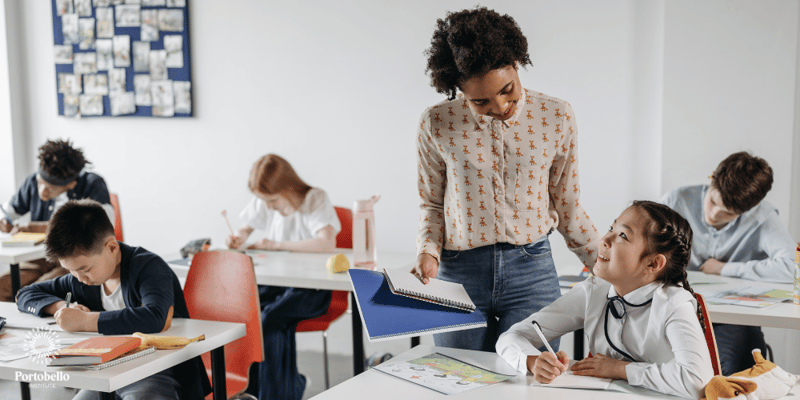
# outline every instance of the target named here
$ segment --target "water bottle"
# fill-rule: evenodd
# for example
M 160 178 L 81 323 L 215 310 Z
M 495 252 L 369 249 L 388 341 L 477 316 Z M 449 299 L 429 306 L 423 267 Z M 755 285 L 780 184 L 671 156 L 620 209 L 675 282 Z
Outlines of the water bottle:
M 375 224 L 373 206 L 379 199 L 380 195 L 375 195 L 368 199 L 364 200 L 358 200 L 354 202 L 353 217 L 353 263 L 355 268 L 370 269 L 374 269 L 376 265 L 377 259 L 375 237 Z

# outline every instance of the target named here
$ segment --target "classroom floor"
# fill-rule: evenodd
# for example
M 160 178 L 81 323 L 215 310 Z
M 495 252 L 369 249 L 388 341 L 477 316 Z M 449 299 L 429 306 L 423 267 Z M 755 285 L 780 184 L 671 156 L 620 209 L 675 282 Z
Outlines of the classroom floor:
M 303 400 L 309 399 L 324 391 L 324 380 L 323 357 L 321 352 L 298 352 L 298 364 L 301 373 L 311 380 L 304 393 Z M 341 355 L 329 355 L 331 386 L 334 386 L 352 377 L 352 357 Z M 63 388 L 31 388 L 31 398 L 38 400 L 70 400 L 77 391 Z M 7 400 L 20 399 L 19 383 L 12 381 L 0 380 L 0 399 Z

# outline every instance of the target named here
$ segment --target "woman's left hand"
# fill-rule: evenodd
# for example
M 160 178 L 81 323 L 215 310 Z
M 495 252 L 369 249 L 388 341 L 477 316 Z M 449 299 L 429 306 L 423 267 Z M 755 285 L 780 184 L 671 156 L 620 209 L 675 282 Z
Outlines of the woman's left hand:
M 578 375 L 591 376 L 603 378 L 618 379 L 627 380 L 626 367 L 629 362 L 618 360 L 599 354 L 595 355 L 577 362 L 571 367 L 573 374 Z

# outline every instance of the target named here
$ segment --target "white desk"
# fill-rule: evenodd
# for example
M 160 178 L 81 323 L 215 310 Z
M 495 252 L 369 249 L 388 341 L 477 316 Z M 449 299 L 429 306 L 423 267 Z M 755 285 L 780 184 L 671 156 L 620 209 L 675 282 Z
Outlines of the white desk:
M 351 292 L 353 358 L 353 365 L 354 375 L 360 374 L 364 369 L 363 337 L 361 333 L 363 329 L 361 320 L 348 273 L 331 273 L 325 267 L 327 259 L 332 255 L 340 253 L 345 254 L 352 264 L 352 249 L 338 249 L 333 253 L 309 253 L 265 251 L 247 251 L 253 260 L 257 284 L 265 285 L 317 289 L 347 291 Z M 376 269 L 397 268 L 411 270 L 417 255 L 410 253 L 378 252 Z M 189 270 L 188 266 L 169 264 L 179 277 L 185 277 Z M 176 256 L 163 258 L 168 262 L 181 258 Z M 411 343 L 418 344 L 418 340 Z
M 463 400 L 508 399 L 537 399 L 583 400 L 588 398 L 602 400 L 630 399 L 635 400 L 660 399 L 680 399 L 641 388 L 632 388 L 632 393 L 623 393 L 615 391 L 605 391 L 551 388 L 530 386 L 533 381 L 532 375 L 518 375 L 507 381 L 458 394 L 457 399 Z M 378 398 L 382 400 L 431 399 L 446 399 L 451 397 L 381 372 L 369 370 L 342 383 L 314 397 L 315 400 L 341 399 L 356 400 L 373 400 Z M 406 361 L 437 352 L 495 372 L 505 373 L 492 367 L 500 363 L 505 363 L 500 357 L 493 353 L 420 345 L 393 358 L 385 363 Z M 786 399 L 796 399 L 800 394 L 800 385 L 796 385 Z M 505 364 L 508 369 L 514 369 Z
M 55 385 L 110 393 L 118 389 L 205 353 L 212 352 L 212 378 L 214 382 L 215 399 L 226 398 L 225 387 L 224 345 L 245 336 L 246 330 L 245 324 L 175 318 L 172 322 L 170 329 L 162 334 L 169 336 L 195 337 L 201 334 L 205 334 L 205 340 L 191 344 L 179 350 L 163 350 L 111 367 L 98 371 L 83 371 L 78 369 L 49 367 L 36 363 L 26 358 L 8 362 L 0 362 L 0 379 L 15 380 L 17 372 L 24 374 L 43 373 L 54 374 L 60 371 L 69 375 L 69 380 L 64 382 L 52 381 L 34 383 L 51 383 Z M 15 303 L 0 302 L 0 315 L 9 316 L 19 313 Z M 89 333 L 77 333 L 55 332 L 59 339 L 91 337 Z M 3 333 L 17 333 L 24 336 L 27 330 L 4 328 Z M 218 397 L 218 392 L 222 392 L 222 397 Z M 218 387 L 221 378 L 222 386 Z
M 12 290 L 12 294 L 14 297 L 21 286 L 20 282 L 19 263 L 32 260 L 45 258 L 45 247 L 43 243 L 35 246 L 15 247 L 7 247 L 0 245 L 0 263 L 6 263 L 10 264 L 10 270 Z M 12 236 L 7 233 L 0 233 L 0 240 L 8 239 Z
M 708 305 L 708 309 L 712 323 L 720 323 L 794 329 L 800 330 L 800 306 L 792 303 L 780 303 L 763 308 L 756 308 L 732 305 Z M 689 271 L 689 278 L 690 284 L 693 277 L 701 277 L 705 280 L 722 281 L 726 284 L 704 285 L 696 285 L 692 287 L 695 292 L 718 291 L 744 286 L 751 286 L 787 290 L 793 290 L 793 284 L 781 284 L 753 281 L 714 275 L 709 275 L 696 271 Z

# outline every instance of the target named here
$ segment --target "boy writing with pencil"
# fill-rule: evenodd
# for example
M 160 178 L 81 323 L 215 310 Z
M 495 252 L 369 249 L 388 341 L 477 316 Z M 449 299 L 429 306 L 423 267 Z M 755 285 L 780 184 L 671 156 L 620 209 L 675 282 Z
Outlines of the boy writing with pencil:
M 699 270 L 705 273 L 769 282 L 793 282 L 795 243 L 788 231 L 779 220 L 777 209 L 764 199 L 773 184 L 773 171 L 764 159 L 742 152 L 730 155 L 718 165 L 711 178 L 710 184 L 680 187 L 666 194 L 660 202 L 672 208 L 688 220 L 694 233 L 691 259 L 687 270 Z M 756 347 L 765 352 L 765 341 L 760 327 L 719 324 L 714 324 L 723 375 L 729 375 L 751 367 L 754 362 L 750 351 Z
M 22 288 L 16 297 L 19 310 L 39 316 L 53 315 L 61 328 L 69 332 L 80 331 L 119 335 L 161 332 L 169 328 L 173 317 L 190 318 L 178 278 L 161 258 L 140 247 L 132 247 L 115 240 L 113 227 L 103 207 L 97 202 L 87 199 L 67 202 L 52 217 L 45 242 L 48 259 L 66 268 L 70 274 Z M 201 359 L 197 357 L 116 391 L 118 397 L 125 400 L 144 399 L 188 399 L 201 398 L 210 392 L 210 385 Z M 83 390 L 74 399 L 98 398 L 96 393 Z
M 110 219 L 114 221 L 114 213 L 106 183 L 99 175 L 84 170 L 85 166 L 90 163 L 84 156 L 82 151 L 74 147 L 68 140 L 48 140 L 39 149 L 39 170 L 27 177 L 15 195 L 7 202 L 0 205 L 0 231 L 8 233 L 25 232 L 45 232 L 48 220 L 58 208 L 69 200 L 86 198 L 98 201 Z M 22 286 L 38 281 L 50 279 L 68 273 L 64 269 L 43 259 L 20 263 L 20 282 Z M 0 275 L 0 301 L 14 301 L 11 291 L 10 274 Z M 29 212 L 31 223 L 26 226 L 18 226 L 18 219 Z

